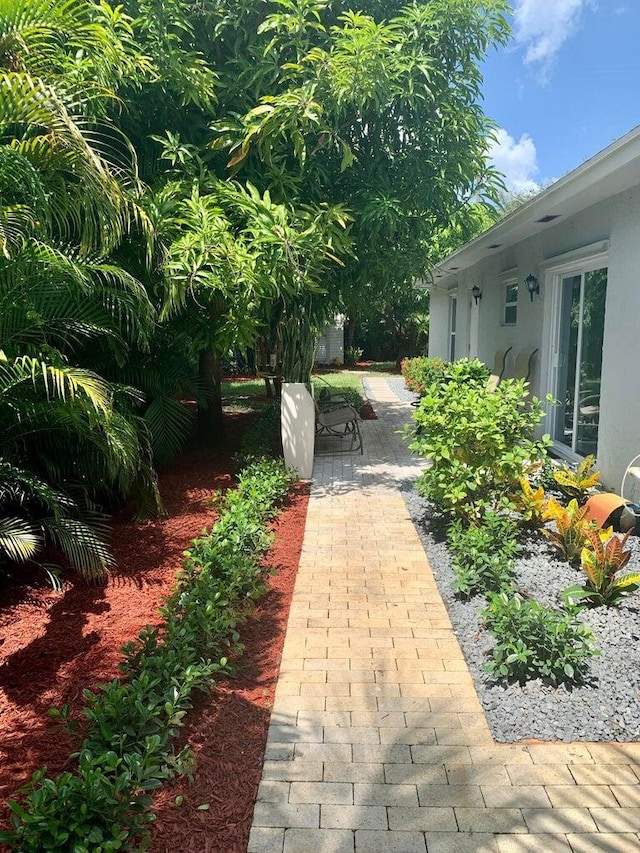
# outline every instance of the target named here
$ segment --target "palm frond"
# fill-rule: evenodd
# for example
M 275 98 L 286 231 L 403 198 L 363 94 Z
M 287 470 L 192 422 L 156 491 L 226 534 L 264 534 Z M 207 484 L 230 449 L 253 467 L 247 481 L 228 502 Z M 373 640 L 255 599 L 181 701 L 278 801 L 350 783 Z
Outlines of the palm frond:
M 0 72 L 0 131 L 4 133 L 11 128 L 21 128 L 12 146 L 41 172 L 43 184 L 49 191 L 52 223 L 56 226 L 62 240 L 78 236 L 80 249 L 85 253 L 97 250 L 110 250 L 128 229 L 132 218 L 131 195 L 118 180 L 123 172 L 122 166 L 111 164 L 83 135 L 79 118 L 72 117 L 55 88 L 30 75 L 13 72 Z M 136 170 L 132 162 L 129 169 L 130 177 Z
M 176 456 L 184 446 L 192 432 L 195 419 L 195 412 L 190 410 L 183 402 L 167 396 L 155 398 L 145 411 L 144 418 L 150 433 L 154 459 L 159 462 L 164 462 Z
M 0 398 L 16 391 L 16 387 L 30 382 L 36 390 L 43 389 L 47 399 L 56 398 L 60 400 L 81 398 L 97 416 L 107 417 L 110 407 L 110 393 L 108 385 L 100 376 L 84 369 L 53 364 L 28 356 L 23 356 L 10 361 L 0 358 Z
M 95 581 L 105 577 L 109 570 L 114 566 L 115 562 L 103 532 L 98 526 L 81 519 L 66 517 L 41 519 L 42 528 L 47 538 L 60 548 L 73 568 L 88 580 Z
M 43 544 L 43 538 L 36 523 L 17 516 L 0 517 L 0 549 L 12 562 L 23 563 L 34 558 Z
M 37 513 L 50 513 L 55 515 L 68 511 L 74 506 L 70 497 L 52 486 L 41 478 L 26 470 L 3 459 L 0 463 L 0 507 L 5 512 L 8 507 L 21 512 L 29 508 Z

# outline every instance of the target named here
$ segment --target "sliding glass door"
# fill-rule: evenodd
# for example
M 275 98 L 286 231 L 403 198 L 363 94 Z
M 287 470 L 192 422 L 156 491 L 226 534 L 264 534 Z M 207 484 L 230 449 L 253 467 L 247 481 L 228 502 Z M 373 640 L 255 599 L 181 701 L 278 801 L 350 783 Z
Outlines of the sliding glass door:
M 556 396 L 560 403 L 560 411 L 555 419 L 555 440 L 581 455 L 596 453 L 600 410 L 600 391 L 607 279 L 607 268 L 564 274 L 560 280 L 560 305 L 558 329 L 558 367 Z

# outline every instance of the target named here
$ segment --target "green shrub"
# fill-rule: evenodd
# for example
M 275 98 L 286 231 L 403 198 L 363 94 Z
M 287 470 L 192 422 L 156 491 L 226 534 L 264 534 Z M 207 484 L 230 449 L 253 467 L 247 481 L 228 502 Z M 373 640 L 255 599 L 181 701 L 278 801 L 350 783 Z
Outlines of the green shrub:
M 438 358 L 416 357 L 417 358 L 404 359 L 401 363 L 401 371 L 404 378 L 406 387 L 415 393 L 420 395 L 424 393 L 429 386 L 438 380 L 443 376 L 446 364 L 443 360 Z
M 549 456 L 545 456 L 537 467 L 537 470 L 530 472 L 530 478 L 532 482 L 543 487 L 546 492 L 558 492 L 558 485 L 555 479 L 555 475 L 559 466 L 559 462 Z
M 338 398 L 342 398 L 345 402 L 359 412 L 364 404 L 364 399 L 362 393 L 362 382 L 360 378 L 341 373 L 330 373 L 313 375 L 313 392 L 319 406 L 322 407 L 330 404 Z
M 27 811 L 14 802 L 9 802 L 16 833 L 1 833 L 0 838 L 22 853 L 48 853 L 53 850 L 62 853 L 113 853 L 126 850 L 143 850 L 148 848 L 148 823 L 154 819 L 150 809 L 152 802 L 149 792 L 160 786 L 164 777 L 162 769 L 156 762 L 155 750 L 152 744 L 144 755 L 130 754 L 123 758 L 110 751 L 97 757 L 85 749 L 79 754 L 77 772 L 65 772 L 53 780 L 46 778 L 46 768 L 35 772 L 31 784 L 33 788 Z
M 435 381 L 440 384 L 446 384 L 450 382 L 455 382 L 461 384 L 486 387 L 489 376 L 489 370 L 485 364 L 478 359 L 469 359 L 463 358 L 449 363 L 445 363 L 441 375 L 436 377 Z
M 592 632 L 576 618 L 575 611 L 566 611 L 545 607 L 534 600 L 524 598 L 519 594 L 511 595 L 503 591 L 491 597 L 488 607 L 481 612 L 488 631 L 497 639 L 492 651 L 491 660 L 485 664 L 485 670 L 494 677 L 515 679 L 522 683 L 539 677 L 554 684 L 567 681 L 580 681 L 584 676 L 588 659 L 600 653 L 594 646 Z
M 319 408 L 331 404 L 333 398 L 340 397 L 348 405 L 352 406 L 359 413 L 364 403 L 364 398 L 355 388 L 348 386 L 341 386 L 337 385 L 316 387 Z
M 281 461 L 263 459 L 251 463 L 241 474 L 237 489 L 227 493 L 221 502 L 221 517 L 210 533 L 202 535 L 185 554 L 185 560 L 175 588 L 160 610 L 164 623 L 162 630 L 145 627 L 134 641 L 123 647 L 122 677 L 84 694 L 87 734 L 80 751 L 77 770 L 49 780 L 45 768 L 36 772 L 24 790 L 25 803 L 12 802 L 12 831 L 0 834 L 0 840 L 21 853 L 110 853 L 121 850 L 147 849 L 149 841 L 147 825 L 153 818 L 148 793 L 179 773 L 190 772 L 192 757 L 188 747 L 175 754 L 171 745 L 191 704 L 191 692 L 197 688 L 205 690 L 221 674 L 229 670 L 229 659 L 241 650 L 237 628 L 253 609 L 255 599 L 263 592 L 266 572 L 262 560 L 273 539 L 264 526 L 284 497 L 293 479 Z M 63 720 L 69 713 L 64 709 L 57 714 Z
M 503 515 L 488 512 L 477 526 L 461 519 L 455 519 L 448 529 L 448 540 L 450 549 L 454 556 L 453 565 L 456 592 L 464 596 L 507 590 L 513 585 L 514 575 L 513 570 L 519 547 L 516 540 L 517 526 L 515 521 Z
M 535 442 L 533 435 L 544 414 L 540 401 L 536 397 L 530 400 L 523 380 L 506 380 L 493 391 L 488 390 L 473 362 L 455 366 L 460 376 L 431 386 L 415 412 L 411 447 L 413 451 L 428 458 L 432 463 L 418 479 L 418 491 L 437 504 L 441 510 L 471 519 L 479 519 L 487 510 L 513 506 L 509 496 L 517 485 L 526 465 L 543 455 L 550 440 L 547 435 Z
M 336 393 L 344 398 L 347 404 L 353 407 L 359 413 L 364 404 L 364 398 L 356 389 L 348 387 L 336 388 Z
M 364 351 L 361 347 L 352 346 L 345 349 L 344 358 L 344 363 L 348 365 L 353 365 L 358 363 L 362 358 Z
M 486 384 L 489 376 L 489 369 L 480 360 L 459 359 L 453 362 L 447 362 L 439 358 L 418 357 L 403 360 L 401 364 L 401 370 L 405 380 L 406 387 L 418 394 L 423 395 L 428 392 L 431 386 L 445 384 L 450 381 L 463 383 Z
M 280 400 L 274 400 L 262 409 L 254 422 L 244 434 L 240 443 L 240 448 L 234 459 L 238 468 L 244 467 L 248 461 L 252 459 L 271 455 L 277 445 L 280 433 Z

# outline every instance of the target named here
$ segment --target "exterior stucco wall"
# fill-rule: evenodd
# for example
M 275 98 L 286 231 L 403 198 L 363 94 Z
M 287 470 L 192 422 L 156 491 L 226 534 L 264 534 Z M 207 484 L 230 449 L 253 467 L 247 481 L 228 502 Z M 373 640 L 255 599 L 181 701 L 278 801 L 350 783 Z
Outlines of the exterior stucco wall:
M 610 485 L 617 491 L 624 471 L 631 458 L 640 452 L 640 187 L 619 197 L 612 212 L 607 300 L 606 309 L 598 462 Z M 626 495 L 631 497 L 633 483 L 627 482 Z
M 316 346 L 315 357 L 315 361 L 320 364 L 344 363 L 344 325 L 341 319 L 333 324 L 329 325 L 325 328 L 323 336 L 319 340 Z
M 430 300 L 429 343 L 428 352 L 430 357 L 434 357 L 447 358 L 448 352 L 448 310 L 449 300 L 446 292 L 438 289 L 432 289 L 430 295 Z
M 640 187 L 635 187 L 565 220 L 551 223 L 538 233 L 508 249 L 495 253 L 459 274 L 457 278 L 459 309 L 467 305 L 467 324 L 459 323 L 457 356 L 477 356 L 493 370 L 496 352 L 512 346 L 507 365 L 507 374 L 511 371 L 518 353 L 530 348 L 539 348 L 530 382 L 532 393 L 542 396 L 553 392 L 552 333 L 554 276 L 548 270 L 563 262 L 563 256 L 593 244 L 608 242 L 608 276 L 603 355 L 598 456 L 598 466 L 607 485 L 617 491 L 624 470 L 631 457 L 640 452 Z M 446 290 L 453 282 L 452 276 L 432 289 L 429 355 L 447 357 L 448 300 Z M 516 278 L 518 283 L 517 325 L 503 325 L 504 284 L 506 278 Z M 542 291 L 531 301 L 523 280 L 531 273 L 538 279 Z M 482 297 L 477 307 L 469 293 L 475 283 L 482 289 Z

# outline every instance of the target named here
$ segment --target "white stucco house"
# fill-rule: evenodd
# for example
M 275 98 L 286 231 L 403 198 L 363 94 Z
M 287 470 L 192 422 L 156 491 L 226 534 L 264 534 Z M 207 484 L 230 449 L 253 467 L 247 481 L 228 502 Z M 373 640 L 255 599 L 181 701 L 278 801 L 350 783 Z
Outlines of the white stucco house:
M 562 178 L 473 241 L 458 249 L 435 268 L 425 286 L 431 291 L 430 355 L 446 358 L 479 357 L 495 372 L 529 377 L 531 392 L 541 397 L 551 393 L 560 403 L 549 408 L 543 430 L 551 434 L 557 454 L 573 460 L 592 452 L 597 454 L 597 465 L 607 486 L 618 492 L 627 465 L 640 450 L 640 126 Z M 638 482 L 627 481 L 625 495 L 639 497 Z
M 327 365 L 332 364 L 338 364 L 340 365 L 344 363 L 344 321 L 345 319 L 343 315 L 337 315 L 332 324 L 327 325 L 322 336 L 316 345 L 314 361 L 319 364 Z

